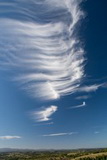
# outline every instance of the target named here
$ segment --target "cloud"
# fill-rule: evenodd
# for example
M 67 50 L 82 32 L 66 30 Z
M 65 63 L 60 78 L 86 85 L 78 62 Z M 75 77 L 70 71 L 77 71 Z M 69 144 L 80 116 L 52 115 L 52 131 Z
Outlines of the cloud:
M 86 95 L 82 95 L 84 96 L 79 96 L 74 99 L 78 100 L 85 99 L 85 100 L 90 98 L 90 96 Z
M 80 105 L 78 105 L 70 107 L 68 108 L 71 109 L 80 108 L 86 106 L 86 102 L 84 102 Z
M 103 83 L 102 87 L 105 88 L 107 88 L 107 82 Z
M 78 92 L 93 92 L 104 86 L 104 82 L 103 84 L 95 84 L 81 87 L 78 89 Z
M 53 125 L 55 123 L 52 122 L 48 122 L 50 123 L 45 123 L 39 124 L 41 123 L 38 124 L 33 125 L 35 126 L 40 126 L 44 125 L 42 126 L 47 125 Z
M 42 135 L 45 137 L 50 137 L 59 136 L 63 136 L 70 135 L 77 134 L 77 132 L 70 132 L 68 133 L 58 133 L 52 134 Z
M 34 119 L 38 122 L 42 122 L 51 120 L 50 116 L 57 111 L 58 107 L 56 106 L 51 106 L 49 107 L 39 111 L 34 111 L 32 114 Z
M 21 84 L 21 88 L 27 91 L 31 96 L 45 100 L 51 100 L 60 98 L 62 96 L 70 94 L 76 92 L 81 82 L 84 77 L 84 51 L 82 47 L 79 39 L 76 33 L 78 32 L 77 25 L 84 13 L 81 11 L 80 4 L 81 0 L 53 0 L 50 2 L 49 0 L 45 0 L 41 2 L 37 1 L 21 0 L 16 1 L 12 1 L 9 6 L 10 10 L 7 9 L 7 3 L 3 2 L 4 14 L 0 10 L 0 16 L 3 18 L 0 18 L 0 68 L 15 71 L 12 79 L 16 82 Z
M 20 139 L 22 137 L 18 136 L 12 136 L 9 135 L 5 136 L 0 136 L 0 139 L 3 140 L 7 140 L 16 139 Z
M 88 92 L 86 93 L 94 92 L 101 88 L 107 88 L 107 83 L 103 82 L 105 83 L 96 84 L 88 85 L 79 87 L 77 90 L 77 92 Z M 74 99 L 80 100 L 83 99 L 87 99 L 91 97 L 92 96 L 86 95 L 82 95 L 84 96 L 79 96 Z

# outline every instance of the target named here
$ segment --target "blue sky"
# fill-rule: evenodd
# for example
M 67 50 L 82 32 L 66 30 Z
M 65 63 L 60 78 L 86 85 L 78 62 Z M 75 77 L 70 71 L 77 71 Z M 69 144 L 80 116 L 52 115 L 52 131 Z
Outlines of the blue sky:
M 48 1 L 48 0 L 43 1 L 33 0 L 30 3 L 28 0 L 18 1 L 11 0 L 11 2 L 0 0 L 0 31 L 1 35 L 0 40 L 0 108 L 0 148 L 10 147 L 12 148 L 47 149 L 68 149 L 79 148 L 102 147 L 107 147 L 107 102 L 106 98 L 107 92 L 107 63 L 106 32 L 107 24 L 106 19 L 107 15 L 106 6 L 107 2 L 105 0 L 99 1 L 95 0 L 93 1 L 89 0 L 79 3 L 79 1 L 69 0 L 65 1 L 57 0 Z

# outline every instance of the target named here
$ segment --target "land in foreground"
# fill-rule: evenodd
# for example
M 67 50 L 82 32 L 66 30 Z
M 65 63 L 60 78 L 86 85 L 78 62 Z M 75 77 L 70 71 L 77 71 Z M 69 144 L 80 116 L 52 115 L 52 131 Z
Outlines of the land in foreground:
M 55 151 L 57 150 L 43 151 L 30 151 L 28 150 L 29 151 L 24 150 L 20 151 L 19 150 L 2 152 L 0 154 L 0 160 L 107 160 L 107 149 L 81 149 L 77 150 L 61 150 Z

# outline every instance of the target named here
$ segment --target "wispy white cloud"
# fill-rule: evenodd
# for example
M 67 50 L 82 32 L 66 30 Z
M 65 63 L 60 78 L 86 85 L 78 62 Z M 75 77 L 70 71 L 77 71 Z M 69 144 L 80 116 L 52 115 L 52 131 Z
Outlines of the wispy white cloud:
M 12 136 L 8 135 L 6 136 L 0 136 L 0 139 L 3 140 L 8 140 L 15 139 L 19 139 L 23 137 L 17 136 Z
M 77 132 L 70 132 L 66 133 L 58 133 L 52 134 L 42 135 L 45 137 L 49 137 L 60 136 L 73 135 L 79 133 Z
M 83 86 L 79 86 L 81 87 L 77 88 L 77 92 L 86 92 L 87 93 L 94 92 L 101 88 L 107 88 L 107 84 L 105 81 L 104 83 L 96 84 L 89 85 Z M 91 97 L 90 95 L 82 95 L 84 96 L 79 96 L 74 99 L 80 100 L 83 99 L 87 99 Z
M 85 86 L 80 87 L 78 90 L 78 92 L 92 92 L 96 91 L 100 88 L 104 87 L 104 83 L 102 84 L 96 84 Z
M 42 122 L 51 120 L 50 116 L 57 111 L 58 107 L 56 106 L 50 106 L 46 108 L 39 111 L 34 111 L 32 114 L 33 118 L 38 122 Z
M 83 102 L 82 104 L 70 107 L 68 108 L 71 109 L 80 108 L 86 106 L 86 102 Z
M 83 15 L 83 12 L 81 11 L 80 4 L 81 0 L 51 0 L 53 1 L 45 0 L 40 2 L 21 0 L 16 1 L 18 2 L 11 2 L 10 4 L 12 13 L 8 14 L 9 15 L 16 13 L 18 13 L 14 15 L 14 18 L 4 16 L 0 20 L 0 60 L 0 68 L 15 69 L 15 74 L 17 70 L 17 72 L 14 76 L 14 80 L 21 83 L 21 87 L 34 97 L 38 97 L 46 100 L 57 99 L 62 96 L 76 92 L 84 76 L 84 51 L 81 47 L 80 42 L 78 38 L 75 33 L 77 32 L 77 24 Z M 34 8 L 38 8 L 38 5 L 42 5 L 43 9 L 37 10 Z M 6 7 L 7 3 L 3 2 L 4 7 L 6 12 L 8 12 Z M 23 21 L 19 18 L 22 17 Z M 24 8 L 24 3 L 26 4 Z M 16 19 L 15 15 L 17 15 Z
M 50 123 L 40 123 L 33 125 L 36 126 L 41 126 L 44 125 L 42 126 L 47 125 L 53 125 L 55 123 L 51 122 L 48 122 Z
M 105 88 L 107 88 L 107 82 L 103 83 L 102 87 Z
M 78 100 L 85 99 L 85 100 L 90 98 L 92 96 L 86 95 L 82 95 L 84 96 L 79 96 L 74 99 Z

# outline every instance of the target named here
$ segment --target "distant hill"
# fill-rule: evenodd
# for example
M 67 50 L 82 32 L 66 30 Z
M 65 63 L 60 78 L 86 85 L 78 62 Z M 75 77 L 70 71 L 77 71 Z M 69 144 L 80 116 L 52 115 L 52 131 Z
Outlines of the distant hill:
M 65 152 L 63 151 L 68 152 L 96 152 L 101 150 L 106 151 L 107 151 L 107 149 L 105 148 L 87 148 L 73 149 L 20 149 L 14 148 L 16 149 L 12 148 L 0 148 L 0 153 L 3 152 Z
M 0 148 L 0 152 L 25 152 L 30 151 L 34 151 L 36 150 L 26 149 L 19 149 L 15 148 L 17 149 L 9 148 Z

